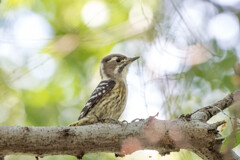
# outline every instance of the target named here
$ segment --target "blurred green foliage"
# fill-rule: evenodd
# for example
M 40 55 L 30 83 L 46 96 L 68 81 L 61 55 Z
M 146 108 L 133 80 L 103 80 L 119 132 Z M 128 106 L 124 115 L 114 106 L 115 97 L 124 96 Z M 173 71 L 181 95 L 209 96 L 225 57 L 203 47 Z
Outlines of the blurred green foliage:
M 18 65 L 13 63 L 9 60 L 0 61 L 0 125 L 43 126 L 65 126 L 76 120 L 87 99 L 100 79 L 99 74 L 99 64 L 101 59 L 112 51 L 114 47 L 120 50 L 133 49 L 125 53 L 131 55 L 136 54 L 143 55 L 142 60 L 140 65 L 146 69 L 150 75 L 156 74 L 157 70 L 150 69 L 147 65 L 147 60 L 148 54 L 143 53 L 150 48 L 160 38 L 166 38 L 168 42 L 174 42 L 174 38 L 172 38 L 171 26 L 175 23 L 169 25 L 170 18 L 167 14 L 167 7 L 163 7 L 164 2 L 156 0 L 149 1 L 145 0 L 138 1 L 118 0 L 102 0 L 106 5 L 109 11 L 110 16 L 108 22 L 98 27 L 90 27 L 83 21 L 81 12 L 84 6 L 91 1 L 85 0 L 73 0 L 69 1 L 65 0 L 2 0 L 0 7 L 0 22 L 1 26 L 10 26 L 15 22 L 14 18 L 18 16 L 18 11 L 27 10 L 42 16 L 50 25 L 53 31 L 53 37 L 50 37 L 47 44 L 39 50 L 33 48 L 34 54 L 49 54 L 54 60 L 56 64 L 56 69 L 52 76 L 46 80 L 40 81 L 33 88 L 16 87 L 16 83 L 19 85 L 26 83 L 35 84 L 31 80 L 31 73 L 39 66 L 37 65 L 30 70 L 26 65 Z M 164 108 L 165 113 L 167 118 L 175 118 L 184 113 L 189 113 L 201 107 L 220 99 L 226 94 L 239 88 L 240 84 L 240 69 L 237 65 L 239 62 L 237 49 L 222 49 L 220 45 L 213 40 L 209 40 L 206 45 L 212 56 L 206 60 L 193 65 L 189 65 L 181 64 L 181 71 L 161 79 L 161 81 L 154 81 L 163 95 L 164 101 L 160 107 Z M 146 4 L 151 10 L 153 14 L 153 23 L 148 29 L 138 31 L 129 24 L 129 13 L 133 7 L 140 4 Z M 113 154 L 100 153 L 84 155 L 84 160 L 97 159 L 101 160 L 114 159 Z M 0 38 L 0 52 L 2 53 L 6 50 L 1 50 L 1 43 L 10 45 L 10 48 L 17 47 L 21 51 L 16 41 L 9 35 L 10 41 Z M 178 156 L 174 155 L 176 159 L 196 159 L 196 156 L 186 151 L 182 151 Z M 52 157 L 46 157 L 43 159 L 76 159 L 75 157 L 65 156 L 56 156 Z M 232 128 L 230 124 L 223 132 L 224 137 L 229 137 Z M 232 147 L 238 146 L 240 137 L 238 129 L 235 136 L 235 143 Z M 18 156 L 13 156 L 9 159 L 34 159 Z M 200 39 L 195 39 L 196 44 L 201 43 L 201 37 L 197 37 Z M 7 28 L 3 27 L 3 31 L 11 30 L 11 27 Z M 47 39 L 38 39 L 39 43 Z M 89 19 L 89 23 L 97 19 Z M 189 46 L 194 44 L 189 40 Z M 176 14 L 170 14 L 173 18 Z M 142 7 L 143 16 L 145 11 Z M 9 16 L 10 12 L 14 16 Z M 134 41 L 144 41 L 140 43 Z M 169 77 L 174 76 L 173 80 Z M 239 117 L 239 113 L 235 116 Z M 228 139 L 224 142 L 227 143 Z

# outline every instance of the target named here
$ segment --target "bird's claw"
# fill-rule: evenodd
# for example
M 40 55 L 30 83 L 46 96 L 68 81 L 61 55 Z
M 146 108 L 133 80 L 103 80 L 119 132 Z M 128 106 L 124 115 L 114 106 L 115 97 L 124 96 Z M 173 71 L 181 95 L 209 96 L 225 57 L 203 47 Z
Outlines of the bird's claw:
M 131 123 L 140 121 L 145 120 L 141 118 L 137 118 L 133 120 L 132 119 Z
M 128 121 L 124 120 L 123 121 L 119 121 L 119 124 L 122 126 L 126 125 L 127 128 L 128 124 Z
M 110 118 L 106 118 L 104 119 L 99 119 L 99 122 L 103 123 L 107 123 L 118 124 L 122 126 L 126 125 L 127 127 L 128 123 L 126 120 L 120 121 L 119 121 L 115 119 Z

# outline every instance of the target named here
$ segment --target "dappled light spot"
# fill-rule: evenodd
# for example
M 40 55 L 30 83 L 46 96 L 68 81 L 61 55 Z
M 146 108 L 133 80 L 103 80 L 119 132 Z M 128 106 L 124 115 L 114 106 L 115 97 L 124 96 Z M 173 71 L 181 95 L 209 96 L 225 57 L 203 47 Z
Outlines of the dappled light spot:
M 202 29 L 203 31 L 206 22 L 208 18 L 216 14 L 217 12 L 217 8 L 211 3 L 207 1 L 203 1 L 199 0 L 198 1 L 190 0 L 186 0 L 183 2 L 183 6 L 181 8 L 181 13 L 184 19 L 184 21 L 179 22 L 182 23 L 186 23 L 186 26 L 184 25 L 182 26 L 189 27 L 191 27 L 188 29 L 192 30 L 189 32 L 197 32 L 194 30 L 191 29 L 193 28 L 198 29 Z M 187 34 L 184 32 L 182 32 L 182 35 Z
M 40 53 L 42 54 L 36 54 L 30 57 L 29 59 L 29 63 L 27 63 L 27 68 L 32 71 L 29 73 L 31 74 L 40 81 L 49 79 L 54 73 L 56 69 L 57 65 L 57 64 L 51 55 L 44 53 Z
M 177 127 L 177 125 L 174 125 L 174 127 L 173 125 L 169 131 L 169 137 L 172 142 L 177 146 L 186 146 L 190 145 L 187 138 L 186 137 L 182 131 L 181 128 Z
M 45 45 L 46 45 L 48 41 L 52 38 L 53 32 L 51 27 L 47 20 L 42 16 L 29 10 L 22 10 L 18 11 L 18 19 L 17 17 L 15 24 L 14 22 L 13 34 L 17 45 L 24 48 L 29 48 L 40 49 Z
M 47 20 L 41 15 L 33 12 L 33 11 L 25 9 L 20 9 L 22 10 L 10 11 L 6 14 L 5 20 L 3 17 L 3 22 L 6 21 L 8 25 L 0 22 L 0 36 L 1 34 L 0 41 L 0 64 L 2 60 L 4 65 L 10 66 L 15 69 L 22 66 L 26 65 L 26 60 L 29 56 L 38 52 L 46 45 L 53 36 L 53 32 L 52 28 Z M 12 69 L 7 69 L 6 72 Z
M 196 44 L 194 45 L 190 45 L 187 50 L 187 52 L 185 64 L 188 65 L 197 65 L 205 62 L 211 58 L 212 57 L 210 53 L 209 53 L 205 47 L 200 44 Z
M 131 23 L 132 27 L 138 30 L 142 30 L 141 31 L 146 29 L 150 27 L 152 23 L 153 15 L 151 8 L 144 4 L 137 4 L 139 5 L 134 5 L 131 9 L 129 13 L 129 22 Z
M 240 9 L 240 5 L 238 4 L 240 4 L 240 0 L 211 0 L 214 2 L 223 6 L 234 7 L 232 8 Z
M 22 69 L 15 73 L 12 73 L 11 78 L 10 85 L 12 85 L 12 87 L 20 89 L 35 89 L 35 87 L 43 87 L 48 84 L 50 76 L 51 77 L 52 77 L 56 70 L 57 66 L 57 64 L 55 60 L 52 56 L 48 54 L 43 53 L 41 54 L 36 54 L 29 56 L 27 63 L 25 65 L 27 69 L 27 70 Z
M 153 75 L 161 75 L 177 73 L 181 68 L 181 64 L 182 64 L 186 54 L 186 50 L 184 49 L 178 48 L 175 44 L 170 42 L 165 39 L 161 38 L 161 39 L 156 40 L 152 45 L 148 51 L 149 52 L 146 52 L 144 56 L 146 57 L 146 64 L 148 68 Z
M 105 3 L 106 2 L 100 1 L 88 1 L 84 6 L 81 13 L 82 13 L 82 18 L 84 23 L 89 27 L 98 27 L 107 23 L 109 19 L 110 15 L 110 13 Z
M 159 123 L 154 119 L 156 118 L 151 118 L 153 119 L 149 119 L 148 123 L 147 121 L 147 125 L 144 129 L 144 135 L 147 140 L 150 144 L 154 144 L 158 142 L 165 137 L 164 136 L 166 130 L 165 130 L 161 128 L 165 128 L 164 124 L 163 123 Z
M 54 48 L 55 50 L 58 54 L 58 56 L 63 57 L 69 54 L 75 49 L 76 49 L 79 43 L 79 40 L 77 35 L 76 35 L 67 34 L 63 36 L 57 40 L 54 44 Z
M 170 5 L 166 5 L 168 11 L 166 16 L 165 14 L 166 19 L 168 19 L 167 15 L 168 17 L 169 15 L 169 20 L 164 22 L 170 26 L 169 30 L 169 32 L 167 28 L 166 32 L 167 31 L 165 36 L 173 40 L 177 46 L 181 47 L 185 47 L 190 44 L 192 43 L 199 42 L 203 42 L 210 39 L 209 38 L 209 37 L 206 33 L 206 23 L 207 23 L 209 18 L 210 18 L 218 13 L 218 8 L 208 1 L 196 0 L 185 0 L 180 3 L 179 5 L 177 1 L 170 1 Z M 171 13 L 171 10 L 174 8 L 174 10 L 176 10 L 175 14 Z M 174 4 L 176 8 L 173 7 Z
M 216 39 L 220 46 L 220 47 L 224 48 L 228 48 L 234 46 L 238 42 L 239 38 L 239 21 L 237 16 L 231 13 L 227 13 L 226 12 L 219 14 L 212 18 L 209 23 L 208 26 L 208 30 L 209 34 L 211 37 Z
M 130 154 L 138 150 L 144 149 L 143 148 L 141 142 L 136 138 L 132 137 L 128 137 L 130 138 L 125 139 L 122 144 L 121 149 L 121 154 L 122 156 Z

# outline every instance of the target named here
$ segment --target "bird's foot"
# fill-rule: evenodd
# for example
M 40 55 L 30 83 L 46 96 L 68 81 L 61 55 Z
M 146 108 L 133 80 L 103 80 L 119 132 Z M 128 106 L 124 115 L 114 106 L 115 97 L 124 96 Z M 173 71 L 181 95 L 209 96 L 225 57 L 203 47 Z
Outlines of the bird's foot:
M 128 122 L 126 120 L 120 121 L 117 120 L 112 118 L 107 118 L 103 119 L 99 119 L 100 122 L 105 123 L 119 124 L 122 126 L 126 124 L 127 126 L 128 124 Z
M 119 123 L 122 127 L 125 126 L 124 130 L 125 129 L 126 129 L 129 123 L 127 122 L 129 121 L 124 120 L 120 122 L 119 120 L 120 123 Z
M 137 118 L 133 120 L 132 119 L 131 123 L 136 122 L 138 122 L 143 120 L 145 119 Z

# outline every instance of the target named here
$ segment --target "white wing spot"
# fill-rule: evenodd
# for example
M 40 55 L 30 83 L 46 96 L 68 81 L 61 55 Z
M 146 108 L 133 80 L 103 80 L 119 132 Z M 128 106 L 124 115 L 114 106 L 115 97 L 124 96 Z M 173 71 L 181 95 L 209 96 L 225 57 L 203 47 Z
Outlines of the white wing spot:
M 99 87 L 100 86 L 106 85 L 107 87 L 107 83 L 102 83 L 104 82 L 100 83 Z
M 100 90 L 105 89 L 105 86 L 101 87 L 98 87 L 97 90 Z
M 87 106 L 91 104 L 89 101 L 85 106 Z
M 97 97 L 97 95 L 94 95 L 89 98 L 91 99 Z

